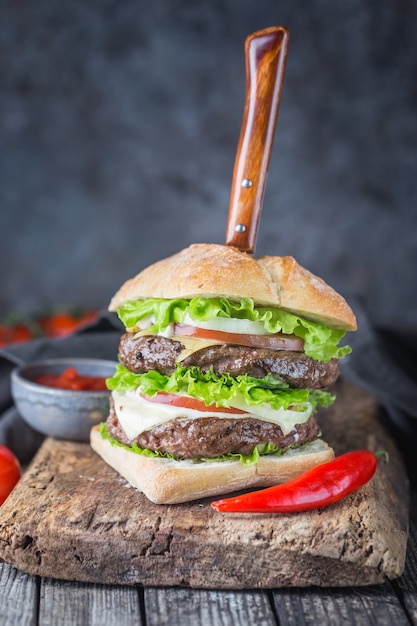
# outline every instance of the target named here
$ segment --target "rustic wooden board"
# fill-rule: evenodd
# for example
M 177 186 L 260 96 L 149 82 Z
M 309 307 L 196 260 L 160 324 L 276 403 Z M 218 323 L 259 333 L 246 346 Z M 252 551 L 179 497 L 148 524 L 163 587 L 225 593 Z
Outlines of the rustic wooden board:
M 400 576 L 404 567 L 408 530 L 408 483 L 401 459 L 372 398 L 347 382 L 336 385 L 337 400 L 335 405 L 321 414 L 320 419 L 324 436 L 334 447 L 337 454 L 356 448 L 385 449 L 389 454 L 389 463 L 381 463 L 372 481 L 344 501 L 323 509 L 300 514 L 282 515 L 218 514 L 211 509 L 209 499 L 178 505 L 155 505 L 131 487 L 109 467 L 85 444 L 46 439 L 21 481 L 0 510 L 0 558 L 28 573 L 60 579 L 109 584 L 142 584 L 148 586 L 188 586 L 200 588 L 246 589 L 304 586 L 354 586 L 380 583 Z

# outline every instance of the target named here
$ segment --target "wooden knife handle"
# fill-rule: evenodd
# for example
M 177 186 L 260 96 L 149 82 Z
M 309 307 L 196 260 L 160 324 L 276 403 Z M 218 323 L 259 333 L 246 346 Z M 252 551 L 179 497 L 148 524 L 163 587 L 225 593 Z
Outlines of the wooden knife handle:
M 285 69 L 289 35 L 286 28 L 280 26 L 265 29 L 254 33 L 247 38 L 245 43 L 246 93 L 243 121 L 235 160 L 226 233 L 226 245 L 230 245 L 251 253 L 254 251 L 271 152 L 273 143 Z

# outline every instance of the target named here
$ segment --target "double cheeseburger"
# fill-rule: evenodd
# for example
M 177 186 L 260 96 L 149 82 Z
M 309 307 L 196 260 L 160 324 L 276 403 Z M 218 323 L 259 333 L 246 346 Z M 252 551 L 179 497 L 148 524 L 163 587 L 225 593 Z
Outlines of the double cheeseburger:
M 355 316 L 345 300 L 322 280 L 301 267 L 292 257 L 265 256 L 256 259 L 232 247 L 219 245 L 195 244 L 170 257 L 153 264 L 125 283 L 112 299 L 109 309 L 117 313 L 127 329 L 119 344 L 119 362 L 115 375 L 106 382 L 111 392 L 109 417 L 106 422 L 91 429 L 91 446 L 114 469 L 155 503 L 176 503 L 222 494 L 249 487 L 262 487 L 287 481 L 311 467 L 331 459 L 335 453 L 321 437 L 314 415 L 319 407 L 328 407 L 335 399 L 328 390 L 338 378 L 338 360 L 350 352 L 350 347 L 339 345 L 346 331 L 356 329 Z

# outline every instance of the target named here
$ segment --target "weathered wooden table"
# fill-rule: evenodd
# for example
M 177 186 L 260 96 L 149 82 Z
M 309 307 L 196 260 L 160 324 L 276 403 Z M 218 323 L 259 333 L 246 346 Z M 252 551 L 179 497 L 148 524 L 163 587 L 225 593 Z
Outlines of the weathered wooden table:
M 322 587 L 246 589 L 242 590 L 145 586 L 141 584 L 126 585 L 105 585 L 88 582 L 72 582 L 35 574 L 27 574 L 10 564 L 0 563 L 0 625 L 5 626 L 76 626 L 93 625 L 102 626 L 118 624 L 122 626 L 133 624 L 147 626 L 168 624 L 172 626 L 202 625 L 207 626 L 246 625 L 321 625 L 372 625 L 384 626 L 417 624 L 417 480 L 411 476 L 410 522 L 405 570 L 399 578 L 378 585 L 334 588 Z
M 334 589 L 323 588 L 229 591 L 176 588 L 150 588 L 101 585 L 60 581 L 24 574 L 10 565 L 0 563 L 0 623 L 4 626 L 81 626 L 132 625 L 161 626 L 165 624 L 172 626 L 221 626 L 242 624 L 246 626 L 305 625 L 354 625 L 403 626 L 417 623 L 417 490 L 414 485 L 411 500 L 410 530 L 405 573 L 395 581 L 378 586 Z

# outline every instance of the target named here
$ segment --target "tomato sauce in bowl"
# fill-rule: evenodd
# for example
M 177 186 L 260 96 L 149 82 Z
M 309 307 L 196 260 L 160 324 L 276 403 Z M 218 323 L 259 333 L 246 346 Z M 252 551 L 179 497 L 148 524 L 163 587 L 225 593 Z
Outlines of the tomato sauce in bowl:
M 81 375 L 75 367 L 69 367 L 59 374 L 51 373 L 47 373 L 40 375 L 33 379 L 35 383 L 49 387 L 52 387 L 66 390 L 81 391 L 107 391 L 107 389 L 104 377 L 85 375 Z
M 67 358 L 66 357 L 32 362 L 18 366 L 11 372 L 11 390 L 16 408 L 21 416 L 31 427 L 44 435 L 84 442 L 88 442 L 92 426 L 106 420 L 109 414 L 109 401 L 110 393 L 104 381 L 114 375 L 118 362 L 101 359 L 89 358 Z

